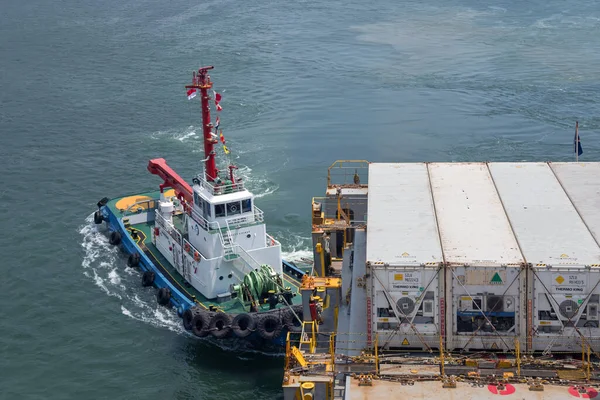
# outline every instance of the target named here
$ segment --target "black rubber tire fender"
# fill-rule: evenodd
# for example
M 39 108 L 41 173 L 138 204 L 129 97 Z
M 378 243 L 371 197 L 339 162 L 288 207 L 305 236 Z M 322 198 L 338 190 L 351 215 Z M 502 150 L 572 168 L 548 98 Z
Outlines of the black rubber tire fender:
M 121 242 L 121 234 L 117 231 L 112 231 L 109 238 L 109 243 L 112 245 L 119 245 Z
M 155 278 L 155 273 L 151 271 L 145 271 L 142 276 L 142 286 L 144 287 L 148 287 L 153 286 Z
M 259 334 L 263 339 L 270 340 L 274 338 L 278 337 L 282 330 L 282 325 L 280 319 L 277 314 L 273 313 L 267 313 L 264 315 L 259 317 L 257 324 L 257 330 Z
M 290 308 L 287 308 L 283 315 L 283 323 L 287 329 L 291 332 L 301 332 L 302 328 L 302 324 L 298 320 Z M 297 316 L 303 321 L 303 312 L 301 307 L 294 307 L 294 310 Z
M 244 338 L 248 336 L 255 331 L 256 327 L 256 319 L 252 316 L 257 314 L 251 314 L 243 313 L 235 316 L 233 319 L 231 324 L 233 332 L 236 336 L 240 338 Z
M 185 310 L 182 316 L 183 325 L 186 330 L 190 331 L 192 328 L 192 323 L 194 316 L 201 312 L 203 312 L 198 308 L 200 307 L 193 307 L 186 310 Z
M 206 311 L 202 311 L 193 316 L 191 326 L 191 330 L 194 335 L 200 337 L 205 337 L 210 333 L 209 328 L 210 320 L 210 316 Z
M 169 304 L 171 296 L 171 292 L 169 288 L 165 287 L 158 289 L 157 296 L 157 301 L 159 305 L 161 305 L 165 306 Z
M 227 337 L 231 332 L 231 317 L 227 314 L 222 312 L 218 312 L 213 315 L 210 321 L 209 325 L 209 329 L 211 333 L 214 337 L 219 339 Z
M 135 268 L 139 266 L 140 260 L 140 254 L 136 252 L 135 253 L 131 253 L 128 258 L 127 263 L 128 267 Z
M 94 220 L 95 224 L 100 224 L 102 223 L 104 219 L 102 214 L 100 210 L 97 210 L 94 214 Z

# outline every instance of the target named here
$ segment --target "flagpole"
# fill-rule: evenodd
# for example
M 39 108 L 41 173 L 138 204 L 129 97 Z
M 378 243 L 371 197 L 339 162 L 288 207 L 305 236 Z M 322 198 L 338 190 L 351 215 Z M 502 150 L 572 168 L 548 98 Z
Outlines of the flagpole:
M 576 162 L 578 162 L 579 150 L 579 144 L 578 127 L 578 121 L 576 121 L 576 131 L 575 136 L 576 138 L 575 142 L 575 146 Z

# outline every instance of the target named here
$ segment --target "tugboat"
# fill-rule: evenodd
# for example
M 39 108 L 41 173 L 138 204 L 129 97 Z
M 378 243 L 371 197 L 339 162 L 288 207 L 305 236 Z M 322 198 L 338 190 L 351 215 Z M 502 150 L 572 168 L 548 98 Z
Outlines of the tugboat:
M 301 329 L 302 314 L 298 292 L 308 270 L 282 260 L 281 243 L 267 233 L 263 213 L 255 204 L 255 198 L 236 174 L 237 167 L 231 163 L 224 171 L 217 169 L 215 145 L 221 140 L 224 152 L 229 154 L 222 133 L 217 133 L 220 117 L 212 125 L 209 90 L 214 86 L 208 73 L 214 67 L 206 66 L 193 73 L 192 84 L 186 87 L 189 100 L 200 94 L 205 159 L 203 172 L 192 179 L 192 185 L 188 184 L 161 158 L 149 160 L 147 171 L 162 178 L 159 190 L 111 199 L 104 198 L 98 202 L 98 209 L 94 214 L 94 223 L 108 225 L 109 244 L 121 247 L 128 255 L 127 266 L 141 270 L 141 286 L 157 288 L 156 299 L 161 306 L 175 307 L 186 329 L 199 337 L 211 337 L 219 339 L 230 337 L 247 340 L 254 345 L 284 344 L 287 332 L 295 332 Z M 220 95 L 213 91 L 216 110 L 220 111 Z

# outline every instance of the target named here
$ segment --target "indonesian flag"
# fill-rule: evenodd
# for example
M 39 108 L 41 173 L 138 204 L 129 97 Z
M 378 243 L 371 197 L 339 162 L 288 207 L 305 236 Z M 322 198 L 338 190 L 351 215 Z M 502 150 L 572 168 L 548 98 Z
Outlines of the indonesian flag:
M 190 100 L 194 98 L 197 94 L 197 90 L 193 88 L 192 88 L 187 91 L 188 100 Z
M 214 99 L 217 112 L 222 110 L 222 108 L 219 103 L 220 103 L 222 97 L 221 94 L 220 94 L 213 90 Z

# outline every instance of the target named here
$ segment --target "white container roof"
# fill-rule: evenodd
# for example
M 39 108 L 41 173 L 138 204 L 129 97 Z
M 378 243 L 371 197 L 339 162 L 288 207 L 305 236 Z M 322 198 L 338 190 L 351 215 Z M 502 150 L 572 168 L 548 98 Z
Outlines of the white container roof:
M 511 264 L 521 265 L 524 261 L 490 174 L 486 163 L 431 163 L 429 167 L 430 178 L 445 261 L 451 264 L 482 266 L 493 266 Z
M 426 164 L 422 163 L 371 163 L 369 167 L 368 221 L 367 234 L 367 261 L 374 262 L 383 262 L 392 264 L 439 263 L 443 261 Z
M 600 242 L 600 163 L 596 162 L 580 163 L 551 163 L 550 165 L 578 212 L 597 242 Z
M 600 263 L 600 249 L 551 169 L 547 163 L 489 163 L 490 170 L 523 254 L 528 262 L 534 264 L 565 265 L 581 266 Z

